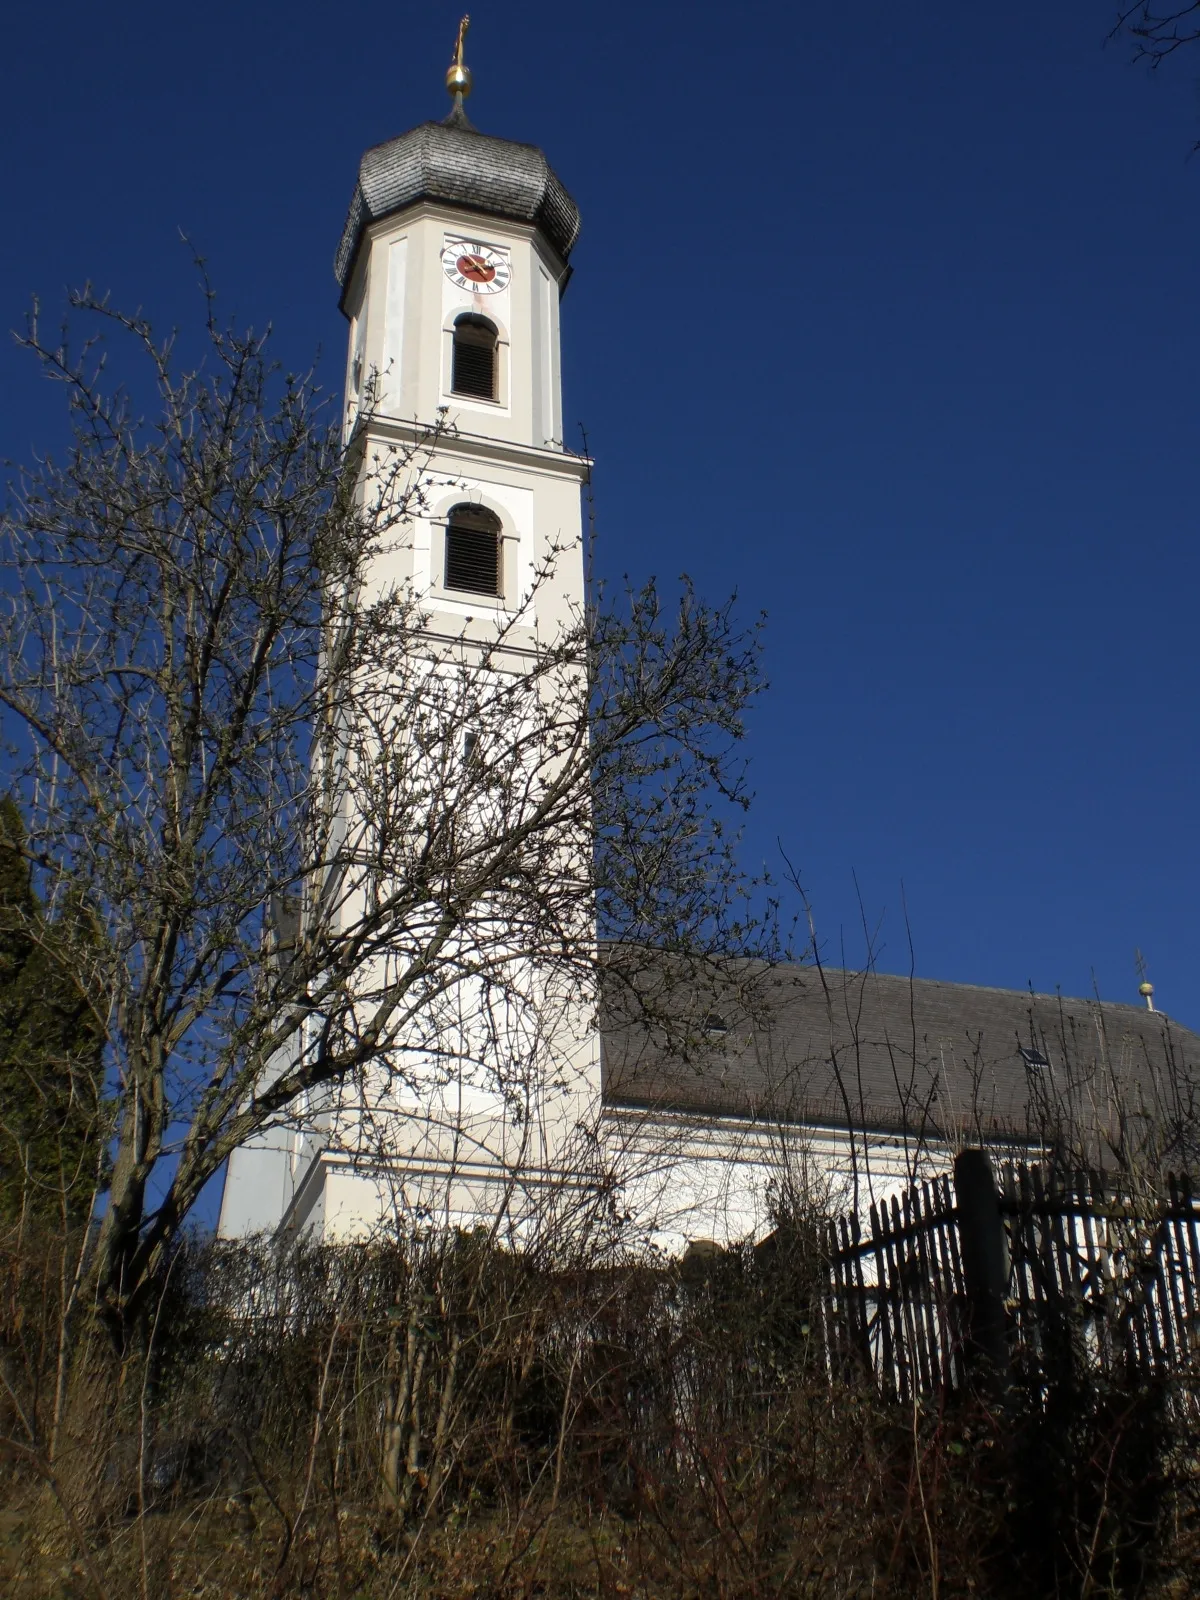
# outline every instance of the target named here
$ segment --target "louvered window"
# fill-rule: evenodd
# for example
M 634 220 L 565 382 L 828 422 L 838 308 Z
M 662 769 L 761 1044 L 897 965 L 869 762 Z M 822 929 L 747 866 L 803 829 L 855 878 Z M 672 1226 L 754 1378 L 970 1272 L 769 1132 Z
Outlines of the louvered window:
M 449 589 L 494 596 L 500 594 L 500 526 L 498 520 L 484 508 L 473 506 L 460 506 L 451 511 L 446 536 L 444 587 Z
M 492 400 L 496 398 L 497 338 L 495 328 L 483 318 L 471 316 L 459 317 L 454 326 L 451 388 L 454 393 Z

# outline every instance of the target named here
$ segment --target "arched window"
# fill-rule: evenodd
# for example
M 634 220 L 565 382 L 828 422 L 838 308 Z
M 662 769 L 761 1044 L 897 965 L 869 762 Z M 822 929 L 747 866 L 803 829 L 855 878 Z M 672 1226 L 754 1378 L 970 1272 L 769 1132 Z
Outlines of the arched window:
M 459 317 L 454 324 L 451 387 L 454 393 L 492 400 L 496 399 L 497 335 L 495 327 L 483 317 L 468 314 Z
M 444 588 L 497 597 L 501 592 L 501 528 L 498 518 L 484 507 L 464 504 L 454 507 L 449 516 L 446 534 Z

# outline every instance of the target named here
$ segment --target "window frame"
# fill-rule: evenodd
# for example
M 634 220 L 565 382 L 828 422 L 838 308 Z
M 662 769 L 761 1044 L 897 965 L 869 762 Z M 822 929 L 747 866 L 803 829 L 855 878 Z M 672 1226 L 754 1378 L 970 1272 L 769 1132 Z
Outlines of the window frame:
M 451 326 L 449 393 L 456 398 L 492 405 L 499 404 L 500 378 L 500 330 L 492 320 L 476 312 L 462 312 L 455 317 Z M 457 387 L 459 350 L 488 349 L 491 357 L 491 387 L 489 393 Z M 490 345 L 482 338 L 460 337 L 460 331 L 476 330 L 490 334 Z
M 504 607 L 506 592 L 505 552 L 506 538 L 503 518 L 491 507 L 476 502 L 460 501 L 449 508 L 444 516 L 441 565 L 438 587 L 443 594 L 460 602 L 481 602 L 500 608 Z M 495 541 L 495 588 L 491 590 L 469 588 L 451 584 L 449 580 L 451 561 L 451 543 L 457 519 L 457 527 L 465 534 L 492 533 Z
M 492 315 L 490 306 L 486 314 L 460 305 L 448 311 L 442 326 L 442 365 L 441 392 L 445 403 L 464 410 L 497 411 L 511 415 L 510 380 L 510 344 L 506 325 L 499 316 Z M 482 321 L 495 331 L 494 359 L 494 398 L 490 399 L 454 390 L 455 328 L 465 318 Z

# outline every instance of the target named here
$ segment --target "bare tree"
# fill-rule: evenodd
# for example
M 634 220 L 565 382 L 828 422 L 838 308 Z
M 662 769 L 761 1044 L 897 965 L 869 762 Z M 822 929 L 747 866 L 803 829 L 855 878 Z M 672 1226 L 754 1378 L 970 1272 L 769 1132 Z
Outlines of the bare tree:
M 8 782 L 30 821 L 26 848 L 47 907 L 82 893 L 106 934 L 76 952 L 79 979 L 105 1035 L 118 1112 L 109 1193 L 81 1291 L 95 1294 L 118 1343 L 129 1337 L 195 1200 L 235 1147 L 270 1125 L 404 1087 L 428 1093 L 465 1069 L 522 1117 L 518 1062 L 543 1048 L 546 1010 L 594 1002 L 601 953 L 614 983 L 649 942 L 701 959 L 769 947 L 772 921 L 736 868 L 725 814 L 746 803 L 737 751 L 745 705 L 758 688 L 756 631 L 683 591 L 669 604 L 653 583 L 580 611 L 532 649 L 510 622 L 471 625 L 471 639 L 431 644 L 419 596 L 379 577 L 423 510 L 441 419 L 413 445 L 364 462 L 367 412 L 348 437 L 312 379 L 273 369 L 264 339 L 218 326 L 209 291 L 206 365 L 183 371 L 172 342 L 85 291 L 71 304 L 148 364 L 158 413 L 144 421 L 126 390 L 108 383 L 100 344 L 44 340 L 34 319 L 22 341 L 69 397 L 74 439 L 63 459 L 42 458 L 14 482 L 2 529 L 7 571 L 0 636 L 0 700 L 12 716 Z M 563 552 L 549 551 L 532 584 L 548 583 Z
M 1169 56 L 1200 39 L 1200 0 L 1188 0 L 1184 5 L 1158 4 L 1151 0 L 1139 0 L 1135 5 L 1120 5 L 1110 35 L 1111 39 L 1127 34 L 1135 43 L 1135 59 L 1146 60 L 1152 69 L 1158 67 Z

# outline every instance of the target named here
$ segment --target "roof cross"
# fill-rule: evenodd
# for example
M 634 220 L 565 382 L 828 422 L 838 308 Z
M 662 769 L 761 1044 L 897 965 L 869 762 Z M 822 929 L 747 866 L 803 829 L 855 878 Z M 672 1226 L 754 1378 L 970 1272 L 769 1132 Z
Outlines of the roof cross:
M 471 74 L 464 61 L 465 38 L 470 24 L 469 14 L 461 18 L 458 28 L 453 59 L 446 75 L 446 86 L 448 91 L 455 100 L 457 106 L 461 106 L 461 100 L 469 94 L 471 89 Z

